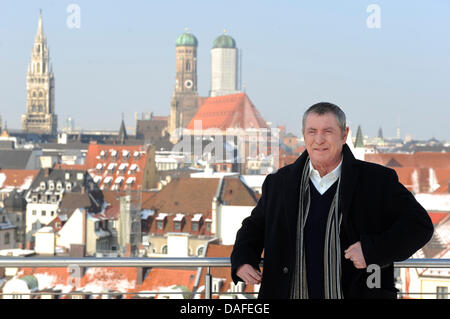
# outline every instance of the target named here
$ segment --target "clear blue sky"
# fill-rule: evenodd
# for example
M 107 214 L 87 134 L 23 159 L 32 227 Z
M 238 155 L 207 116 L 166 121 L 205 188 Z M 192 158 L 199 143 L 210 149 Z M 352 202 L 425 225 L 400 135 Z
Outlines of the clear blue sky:
M 187 27 L 198 39 L 198 86 L 201 97 L 208 95 L 210 79 L 210 51 L 214 39 L 226 29 L 243 52 L 243 80 L 248 95 L 265 119 L 277 125 L 286 125 L 289 131 L 299 135 L 301 115 L 308 106 L 319 101 L 330 101 L 343 106 L 354 134 L 358 125 L 362 126 L 363 134 L 375 136 L 381 125 L 385 136 L 395 136 L 399 124 L 402 136 L 409 133 L 413 138 L 450 140 L 450 15 L 450 0 L 420 1 L 364 1 L 360 0 L 328 1 L 207 0 L 175 1 L 63 1 L 15 1 L 9 0 L 0 2 L 0 114 L 10 128 L 20 128 L 20 115 L 25 112 L 25 79 L 39 15 L 39 7 L 43 9 L 44 29 L 47 38 L 56 81 L 56 108 L 60 129 L 67 116 L 73 117 L 76 126 L 88 129 L 119 129 L 122 112 L 128 126 L 134 126 L 134 112 L 153 112 L 157 115 L 169 115 L 175 76 L 175 39 Z M 73 30 L 67 27 L 67 6 L 72 3 L 79 5 L 81 12 L 81 27 Z M 374 2 L 381 8 L 381 29 L 369 29 L 365 22 L 370 14 L 365 10 Z

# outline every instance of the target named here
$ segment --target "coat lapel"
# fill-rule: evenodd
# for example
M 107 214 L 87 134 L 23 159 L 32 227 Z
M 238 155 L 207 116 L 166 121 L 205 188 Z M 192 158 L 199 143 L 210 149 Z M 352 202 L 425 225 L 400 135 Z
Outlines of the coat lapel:
M 288 228 L 289 236 L 289 243 L 295 243 L 296 239 L 296 233 L 298 213 L 299 207 L 299 195 L 301 175 L 308 155 L 306 149 L 297 160 L 288 169 L 285 175 L 285 183 L 286 191 L 284 192 L 285 196 L 285 204 L 286 224 Z
M 359 235 L 350 221 L 350 211 L 352 199 L 355 191 L 358 175 L 358 166 L 356 160 L 347 144 L 344 144 L 343 151 L 343 158 L 341 176 L 341 185 L 339 197 L 340 202 L 342 206 L 342 226 L 347 234 L 351 242 L 355 242 L 359 240 Z

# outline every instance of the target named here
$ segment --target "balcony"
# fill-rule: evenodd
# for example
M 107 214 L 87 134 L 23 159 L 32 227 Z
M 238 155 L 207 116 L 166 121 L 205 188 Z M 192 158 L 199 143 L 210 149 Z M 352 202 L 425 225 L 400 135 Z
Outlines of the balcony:
M 201 258 L 197 257 L 177 258 L 106 258 L 87 257 L 85 258 L 58 257 L 48 258 L 0 257 L 0 268 L 31 268 L 36 267 L 63 268 L 67 268 L 68 272 L 86 267 L 125 267 L 148 268 L 154 267 L 158 268 L 206 268 L 204 279 L 204 290 L 200 292 L 183 291 L 183 293 L 170 291 L 162 292 L 128 293 L 106 292 L 84 292 L 80 291 L 67 293 L 56 293 L 49 290 L 26 294 L 31 298 L 49 298 L 55 294 L 71 296 L 74 298 L 87 298 L 88 295 L 102 298 L 106 297 L 111 298 L 124 298 L 125 295 L 129 294 L 131 298 L 152 298 L 157 294 L 182 296 L 180 298 L 193 298 L 199 294 L 200 298 L 211 299 L 217 295 L 231 295 L 228 297 L 233 297 L 233 295 L 247 295 L 248 298 L 256 298 L 257 292 L 246 293 L 242 292 L 234 292 L 220 293 L 212 288 L 214 279 L 211 273 L 211 268 L 218 267 L 230 267 L 231 263 L 229 258 Z M 450 259 L 409 259 L 405 261 L 394 263 L 395 269 L 417 268 L 450 269 Z M 439 298 L 448 298 L 448 292 L 443 291 L 435 293 L 425 292 L 399 292 L 398 297 L 419 298 L 428 298 L 432 295 Z M 0 297 L 5 298 L 15 298 L 20 299 L 24 294 L 21 293 L 16 296 L 2 293 Z

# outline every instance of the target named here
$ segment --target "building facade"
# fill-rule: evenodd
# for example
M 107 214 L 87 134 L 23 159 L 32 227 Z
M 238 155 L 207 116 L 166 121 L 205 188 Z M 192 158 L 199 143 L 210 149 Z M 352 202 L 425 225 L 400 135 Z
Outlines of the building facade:
M 43 31 L 42 14 L 39 19 L 37 32 L 32 50 L 31 59 L 28 67 L 27 76 L 27 91 L 26 114 L 22 114 L 22 130 L 27 133 L 32 133 L 55 136 L 57 133 L 57 117 L 55 113 L 55 85 L 54 76 L 50 62 L 49 51 L 46 38 Z

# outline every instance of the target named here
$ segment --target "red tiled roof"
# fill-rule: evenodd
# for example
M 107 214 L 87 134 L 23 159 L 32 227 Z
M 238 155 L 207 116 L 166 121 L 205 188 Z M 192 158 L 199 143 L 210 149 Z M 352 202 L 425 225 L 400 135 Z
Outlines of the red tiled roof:
M 129 190 L 138 190 L 142 185 L 144 177 L 144 172 L 147 161 L 147 152 L 142 145 L 133 146 L 123 145 L 102 145 L 91 143 L 87 152 L 85 165 L 92 177 L 102 190 L 126 191 L 129 184 Z M 112 157 L 113 153 L 118 157 Z M 139 157 L 134 157 L 135 153 Z
M 194 130 L 194 121 L 201 121 L 202 125 L 202 129 L 216 128 L 221 130 L 225 130 L 228 128 L 240 128 L 244 129 L 253 128 L 269 128 L 259 112 L 252 103 L 245 93 L 234 94 L 207 98 L 196 114 L 188 124 L 187 129 Z
M 438 224 L 447 217 L 450 216 L 450 213 L 448 212 L 435 212 L 437 211 L 430 212 L 432 211 L 428 212 L 428 213 L 432 221 L 433 225 L 437 225 Z
M 450 153 L 424 152 L 417 152 L 413 154 L 393 153 L 387 153 L 365 154 L 365 160 L 387 166 L 388 163 L 394 159 L 395 161 L 403 167 L 428 168 L 445 168 L 450 169 Z
M 211 207 L 212 201 L 217 191 L 219 182 L 219 178 L 175 178 L 152 197 L 142 203 L 142 208 L 156 210 L 159 212 L 168 213 L 180 213 L 180 212 L 189 214 L 200 213 L 205 214 L 211 211 Z
M 197 270 L 175 269 L 152 268 L 148 273 L 142 284 L 136 286 L 133 292 L 147 292 L 168 291 L 167 287 L 176 286 L 183 286 L 187 288 L 191 293 L 195 283 L 195 281 Z
M 34 170 L 12 169 L 0 169 L 0 189 L 6 188 L 15 189 L 20 189 L 24 190 L 29 188 L 40 170 Z

